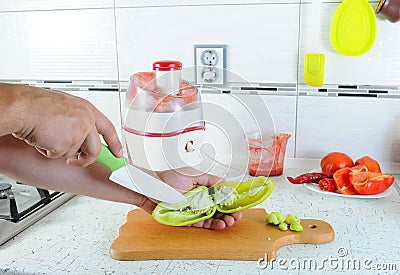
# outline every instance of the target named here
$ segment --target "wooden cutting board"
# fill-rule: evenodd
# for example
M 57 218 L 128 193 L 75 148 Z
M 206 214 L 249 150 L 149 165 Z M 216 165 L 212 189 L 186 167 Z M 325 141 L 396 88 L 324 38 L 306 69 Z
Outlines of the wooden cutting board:
M 255 261 L 268 255 L 268 260 L 276 259 L 276 250 L 283 246 L 297 243 L 310 244 L 319 244 L 331 242 L 334 238 L 334 231 L 331 225 L 321 220 L 307 219 L 300 220 L 304 228 L 303 232 L 285 231 L 279 230 L 277 226 L 265 224 L 266 210 L 254 208 L 243 211 L 243 217 L 231 227 L 220 231 L 189 227 L 175 227 L 159 224 L 151 216 L 140 209 L 131 210 L 128 214 L 126 223 L 121 227 L 119 236 L 111 245 L 110 254 L 113 259 L 120 260 L 149 260 L 174 259 L 232 260 L 244 260 Z

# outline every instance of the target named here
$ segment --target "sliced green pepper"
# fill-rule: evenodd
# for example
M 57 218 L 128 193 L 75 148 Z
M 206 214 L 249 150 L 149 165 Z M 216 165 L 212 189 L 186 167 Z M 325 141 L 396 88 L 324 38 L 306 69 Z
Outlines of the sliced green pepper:
M 266 224 L 271 223 L 275 225 L 279 225 L 281 223 L 285 221 L 285 216 L 279 212 L 271 212 L 271 213 L 267 215 L 266 220 Z
M 285 219 L 285 222 L 290 225 L 291 224 L 295 222 L 299 222 L 299 218 L 296 215 L 292 214 L 288 214 Z
M 287 231 L 289 228 L 288 224 L 284 222 L 283 222 L 281 223 L 280 223 L 278 227 L 279 227 L 280 230 Z
M 290 225 L 290 230 L 295 231 L 299 231 L 297 232 L 303 231 L 303 228 L 300 222 L 301 221 L 296 221 L 291 224 Z
M 267 215 L 265 222 L 267 224 L 271 224 L 278 225 L 278 228 L 285 231 L 289 229 L 293 231 L 299 231 L 297 232 L 303 231 L 303 227 L 302 227 L 300 219 L 295 215 L 293 214 L 289 214 L 285 217 L 284 215 L 279 212 L 272 212 Z
M 269 178 L 261 176 L 245 182 L 221 182 L 210 188 L 203 186 L 194 189 L 184 194 L 187 199 L 183 203 L 170 204 L 162 202 L 157 205 L 152 214 L 153 218 L 160 223 L 173 226 L 183 226 L 193 224 L 210 218 L 218 211 L 222 213 L 234 213 L 254 206 L 266 200 L 271 194 L 274 188 L 274 182 Z

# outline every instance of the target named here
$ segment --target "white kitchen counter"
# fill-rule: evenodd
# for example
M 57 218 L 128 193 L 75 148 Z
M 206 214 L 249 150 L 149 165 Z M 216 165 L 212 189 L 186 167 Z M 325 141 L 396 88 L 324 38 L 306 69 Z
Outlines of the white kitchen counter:
M 0 271 L 18 274 L 24 273 L 31 274 L 142 274 L 194 274 L 198 273 L 209 274 L 266 274 L 271 271 L 271 266 L 261 270 L 257 262 L 235 261 L 164 260 L 153 261 L 122 262 L 111 259 L 109 255 L 110 245 L 117 236 L 119 228 L 125 221 L 126 214 L 133 206 L 120 204 L 81 196 L 77 196 L 0 247 Z M 278 261 L 274 263 L 273 269 L 274 275 L 287 272 L 304 274 L 313 273 L 323 274 L 343 272 L 347 274 L 400 274 L 400 196 L 395 187 L 389 196 L 379 199 L 360 199 L 336 197 L 313 192 L 301 185 L 292 185 L 283 176 L 275 178 L 275 189 L 271 197 L 258 207 L 264 207 L 269 211 L 280 211 L 285 214 L 293 213 L 302 218 L 322 219 L 330 223 L 335 231 L 335 239 L 331 243 L 319 245 L 292 245 L 279 249 L 277 253 Z M 306 259 L 315 260 L 319 269 L 325 259 L 325 266 L 319 270 L 313 268 L 293 268 L 295 264 L 304 262 Z M 286 169 L 286 175 L 295 176 L 306 171 L 297 169 Z M 398 270 L 386 271 L 372 269 L 379 266 Z M 360 270 L 354 272 L 355 261 L 361 264 Z M 364 262 L 371 270 L 363 268 Z M 346 267 L 350 262 L 350 268 Z

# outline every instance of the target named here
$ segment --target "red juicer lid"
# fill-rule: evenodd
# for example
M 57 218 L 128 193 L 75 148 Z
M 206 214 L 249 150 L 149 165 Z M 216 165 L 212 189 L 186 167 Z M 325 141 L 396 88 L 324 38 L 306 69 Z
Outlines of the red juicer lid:
M 180 70 L 181 70 L 182 66 L 182 63 L 178 61 L 172 61 L 166 60 L 164 61 L 157 61 L 153 63 L 153 70 L 163 71 Z

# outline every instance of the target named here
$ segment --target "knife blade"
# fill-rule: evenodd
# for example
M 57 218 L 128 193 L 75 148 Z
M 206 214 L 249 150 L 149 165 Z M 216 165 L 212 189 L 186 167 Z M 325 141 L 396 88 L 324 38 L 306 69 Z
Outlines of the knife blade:
M 112 181 L 133 191 L 144 195 L 144 196 L 168 203 L 177 203 L 185 200 L 184 195 L 162 181 L 146 173 L 134 166 L 129 164 L 122 158 L 118 158 L 114 156 L 106 145 L 102 144 L 101 151 L 95 162 L 101 163 L 109 168 L 112 172 L 111 176 L 108 178 Z

